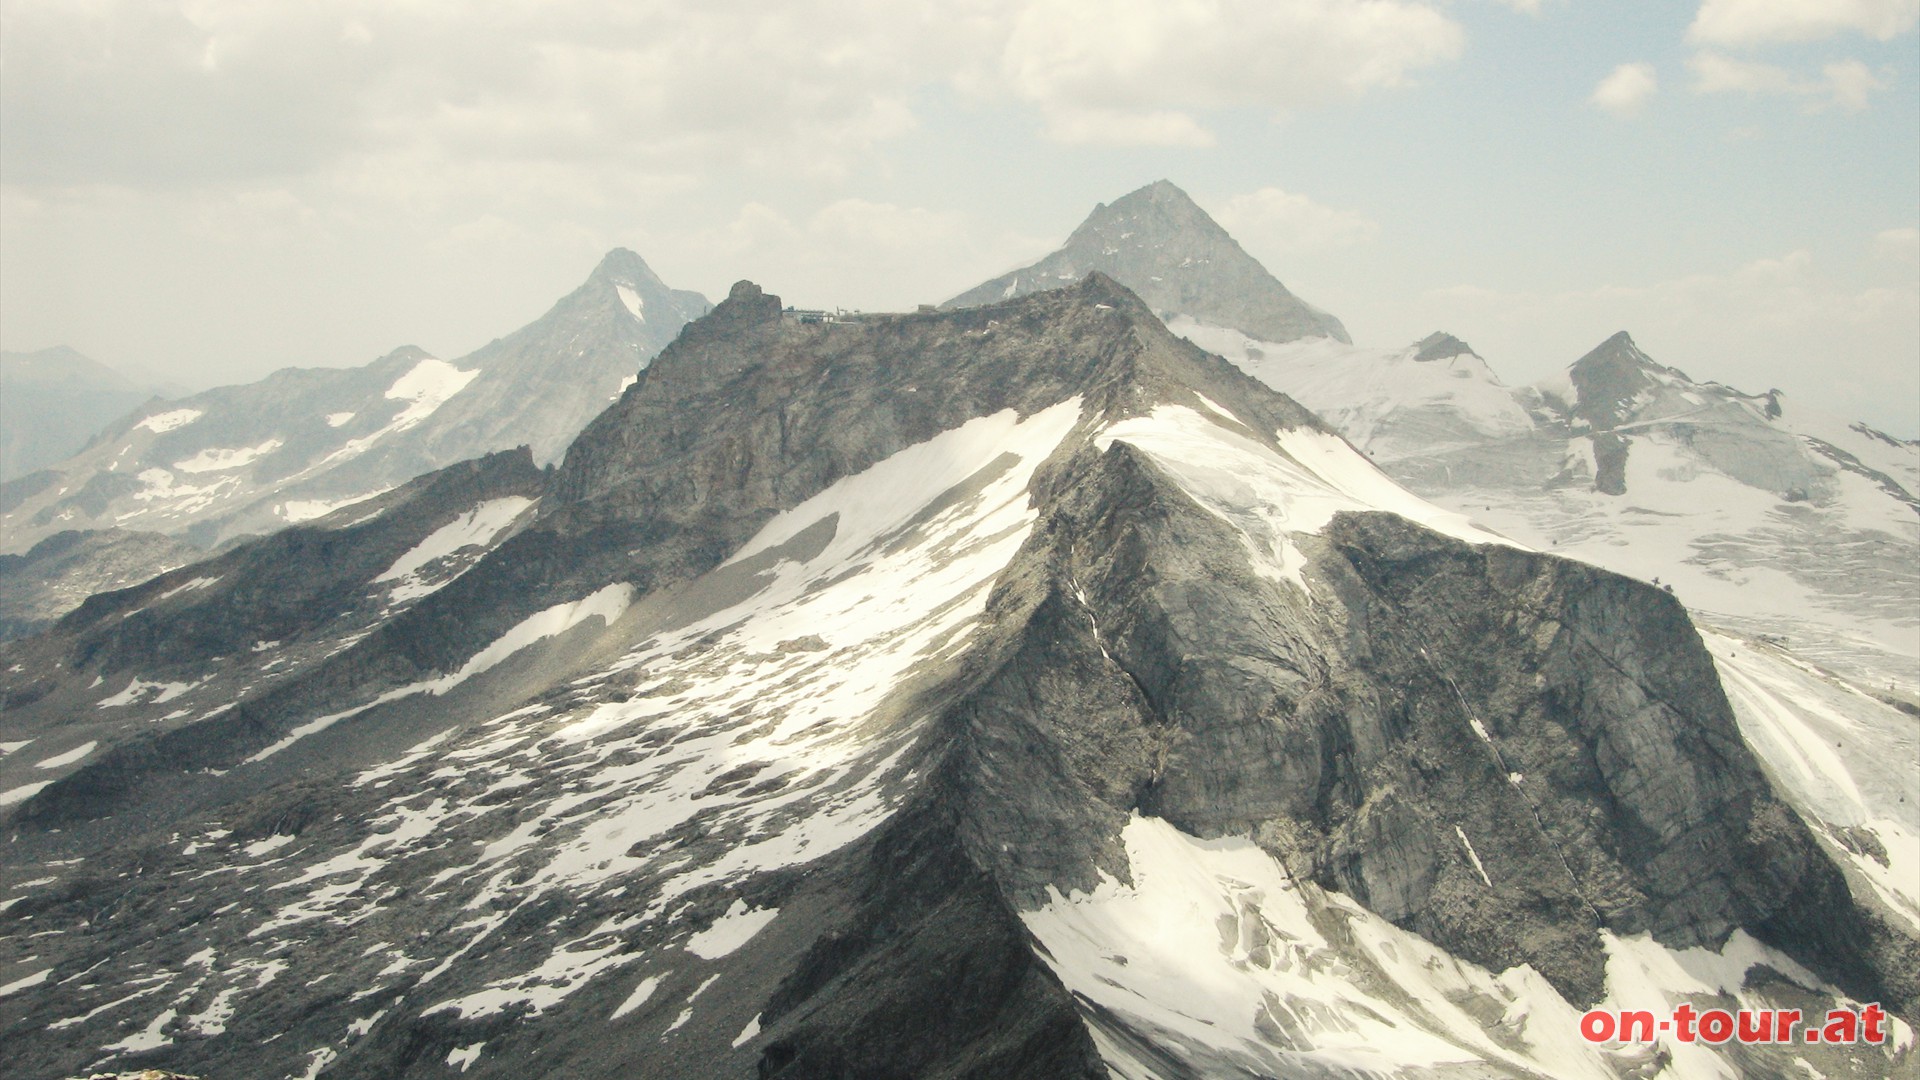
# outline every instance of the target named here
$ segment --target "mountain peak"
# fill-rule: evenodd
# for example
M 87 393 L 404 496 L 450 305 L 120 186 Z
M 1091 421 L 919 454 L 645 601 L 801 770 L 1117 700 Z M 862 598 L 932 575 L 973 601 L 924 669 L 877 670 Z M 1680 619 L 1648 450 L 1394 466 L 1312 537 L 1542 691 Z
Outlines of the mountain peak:
M 1162 179 L 1097 207 L 1072 233 L 1063 247 L 1039 262 L 983 284 L 947 302 L 946 307 L 973 307 L 1078 282 L 1090 271 L 1101 271 L 1128 289 L 1163 319 L 1184 315 L 1207 325 L 1237 330 L 1259 340 L 1280 343 L 1310 337 L 1330 337 L 1343 342 L 1351 341 L 1338 320 L 1295 297 L 1180 188 Z
M 1185 191 L 1168 181 L 1159 180 L 1124 195 L 1110 204 L 1099 204 L 1075 233 L 1090 228 L 1096 228 L 1109 221 L 1125 221 L 1152 214 L 1164 219 L 1164 223 L 1178 228 L 1196 228 L 1225 235 L 1224 231 Z
M 618 247 L 611 250 L 603 257 L 589 278 L 589 282 L 603 282 L 633 286 L 644 283 L 665 287 L 638 253 L 623 247 Z
M 1463 355 L 1478 356 L 1468 344 L 1454 336 L 1442 331 L 1437 331 L 1415 343 L 1413 359 L 1417 362 L 1430 362 L 1448 359 Z

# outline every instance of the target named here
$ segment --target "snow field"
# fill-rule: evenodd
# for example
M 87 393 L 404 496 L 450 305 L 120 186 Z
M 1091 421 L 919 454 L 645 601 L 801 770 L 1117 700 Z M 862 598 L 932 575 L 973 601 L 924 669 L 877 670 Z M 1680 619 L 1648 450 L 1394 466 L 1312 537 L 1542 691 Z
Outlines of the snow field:
M 1344 896 L 1296 882 L 1279 863 L 1246 838 L 1197 839 L 1158 819 L 1135 816 L 1123 832 L 1133 886 L 1107 879 L 1090 894 L 1059 895 L 1022 917 L 1065 987 L 1154 1037 L 1199 1074 L 1320 1075 L 1331 1069 L 1361 1075 L 1400 1075 L 1476 1062 L 1570 1080 L 1608 1080 L 1654 1059 L 1650 1047 L 1590 1046 L 1579 1035 L 1577 1010 L 1527 965 L 1494 974 L 1387 923 Z M 1748 970 L 1761 964 L 1818 993 L 1834 992 L 1784 955 L 1737 931 L 1722 949 L 1669 949 L 1644 936 L 1601 935 L 1608 955 L 1606 1008 L 1667 1012 L 1678 1003 L 1731 996 L 1743 1007 L 1768 1007 L 1767 999 L 1744 986 Z M 1709 1045 L 1665 1043 L 1672 1063 L 1648 1075 L 1670 1080 L 1738 1076 L 1738 1069 Z M 1103 1028 L 1099 1013 L 1083 1012 L 1115 1077 L 1144 1080 L 1164 1075 L 1129 1052 L 1126 1040 Z
M 1110 424 L 1095 440 L 1101 450 L 1118 440 L 1145 452 L 1203 506 L 1236 528 L 1247 546 L 1255 572 L 1272 580 L 1289 582 L 1311 597 L 1302 573 L 1307 559 L 1290 538 L 1294 534 L 1319 532 L 1340 511 L 1388 510 L 1470 543 L 1501 543 L 1513 547 L 1511 541 L 1473 526 L 1463 515 L 1439 509 L 1405 491 L 1353 451 L 1341 437 L 1304 429 L 1277 431 L 1278 451 L 1224 426 L 1219 420 L 1184 406 L 1160 405 L 1147 415 Z

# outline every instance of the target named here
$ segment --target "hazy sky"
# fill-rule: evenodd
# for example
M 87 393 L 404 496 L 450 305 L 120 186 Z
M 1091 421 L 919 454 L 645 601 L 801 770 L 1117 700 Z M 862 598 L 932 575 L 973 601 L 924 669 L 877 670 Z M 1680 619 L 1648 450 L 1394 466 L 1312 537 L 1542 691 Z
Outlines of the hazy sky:
M 1398 345 L 1443 327 L 1470 341 L 1510 383 L 1542 377 L 1624 327 L 1658 360 L 1752 391 L 1769 388 L 1912 437 L 1920 420 L 1920 0 L 950 0 L 918 7 L 891 0 L 704 1 L 444 0 L 278 3 L 235 0 L 0 0 L 0 346 L 27 350 L 61 342 L 123 369 L 142 366 L 198 386 L 253 379 L 283 365 L 357 365 L 406 342 L 454 357 L 528 322 L 582 279 L 608 247 L 632 246 L 671 284 L 717 296 L 745 276 L 799 304 L 885 310 L 941 300 L 1055 247 L 1093 206 L 1163 176 L 1184 187 L 1297 293 L 1341 317 L 1361 344 Z

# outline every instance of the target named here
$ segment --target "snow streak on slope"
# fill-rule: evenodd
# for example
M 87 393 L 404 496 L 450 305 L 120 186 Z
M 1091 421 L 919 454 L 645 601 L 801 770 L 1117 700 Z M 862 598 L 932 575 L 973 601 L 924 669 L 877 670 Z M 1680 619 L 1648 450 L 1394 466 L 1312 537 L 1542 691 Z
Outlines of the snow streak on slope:
M 502 532 L 534 504 L 532 499 L 513 496 L 483 502 L 452 522 L 432 533 L 398 559 L 374 581 L 394 581 L 390 598 L 397 603 L 428 595 L 449 583 L 473 564 L 471 559 L 455 563 L 452 557 L 463 551 L 491 547 Z
M 1920 736 L 1912 719 L 1846 681 L 1800 660 L 1768 642 L 1746 639 L 1709 627 L 1702 631 L 1747 742 L 1767 765 L 1777 787 L 1828 842 L 1830 853 L 1865 879 L 1889 909 L 1920 932 L 1920 776 L 1912 767 L 1920 757 Z
M 211 832 L 178 838 L 203 875 L 236 874 L 264 902 L 210 915 L 190 932 L 248 943 L 245 954 L 293 957 L 289 976 L 307 979 L 344 926 L 374 947 L 346 973 L 365 1002 L 365 1026 L 303 1053 L 342 1054 L 386 1013 L 471 1018 L 552 1012 L 594 979 L 626 975 L 613 1000 L 689 1016 L 703 1006 L 672 975 L 746 947 L 779 911 L 729 895 L 754 873 L 810 861 L 858 839 L 892 813 L 920 725 L 911 690 L 964 650 L 995 579 L 1025 540 L 1037 514 L 1027 490 L 1034 472 L 1081 419 L 1077 398 L 1023 419 L 1009 411 L 975 420 L 848 477 L 769 522 L 734 558 L 704 578 L 601 614 L 611 627 L 574 630 L 566 654 L 614 647 L 560 693 L 475 723 L 453 708 L 443 730 L 359 776 L 350 790 L 375 803 L 346 822 L 268 843 Z M 139 1001 L 115 1006 L 138 1031 L 201 985 L 173 975 Z M 585 601 L 530 618 L 467 664 L 515 650 L 558 624 L 578 625 Z M 410 955 L 415 926 L 441 926 L 437 961 Z M 546 905 L 536 933 L 502 931 L 527 905 Z M 517 661 L 563 672 L 578 662 L 552 648 Z M 407 708 L 432 712 L 436 686 L 414 685 Z M 236 985 L 245 974 L 224 962 L 210 986 Z M 688 925 L 688 911 L 724 911 L 707 926 Z M 104 1004 L 78 994 L 75 1015 Z M 320 727 L 303 739 L 336 737 Z
M 1171 473 L 1189 495 L 1234 526 L 1246 540 L 1256 572 L 1270 579 L 1288 581 L 1310 593 L 1301 574 L 1306 558 L 1289 538 L 1289 534 L 1318 532 L 1340 511 L 1388 510 L 1470 543 L 1512 543 L 1473 525 L 1463 515 L 1441 510 L 1405 491 L 1354 452 L 1340 437 L 1302 428 L 1275 432 L 1279 452 L 1255 439 L 1239 422 L 1215 412 L 1210 417 L 1185 406 L 1161 405 L 1149 415 L 1112 424 L 1097 437 L 1102 448 L 1118 440 L 1142 450 Z
M 1586 1044 L 1578 1034 L 1580 1013 L 1528 966 L 1492 974 L 1382 920 L 1346 897 L 1297 881 L 1273 857 L 1246 838 L 1197 839 L 1158 819 L 1134 817 L 1124 832 L 1132 885 L 1107 879 L 1090 894 L 1054 895 L 1048 905 L 1022 915 L 1050 965 L 1077 997 L 1109 1069 L 1122 1080 L 1171 1080 L 1175 1077 L 1544 1075 L 1567 1080 L 1612 1080 L 1622 1075 L 1681 1080 L 1742 1076 L 1742 1068 L 1709 1045 L 1665 1041 L 1661 1047 Z M 1721 949 L 1668 950 L 1646 937 L 1607 936 L 1607 998 L 1596 1007 L 1650 1009 L 1687 1002 L 1798 1005 L 1797 995 L 1776 1001 L 1746 981 L 1757 964 L 1811 990 L 1829 989 L 1790 959 L 1738 931 Z M 1895 1045 L 1910 1045 L 1913 1034 L 1902 1025 L 1892 1034 Z

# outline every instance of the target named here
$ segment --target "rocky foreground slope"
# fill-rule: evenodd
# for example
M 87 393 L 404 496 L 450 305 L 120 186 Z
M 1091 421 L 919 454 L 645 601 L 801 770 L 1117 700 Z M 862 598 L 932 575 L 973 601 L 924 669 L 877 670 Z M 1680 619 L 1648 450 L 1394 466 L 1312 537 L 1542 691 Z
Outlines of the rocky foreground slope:
M 1074 286 L 962 311 L 799 326 L 748 283 L 679 337 L 546 473 L 524 452 L 472 461 L 130 590 L 96 597 L 47 634 L 0 648 L 0 800 L 8 842 L 0 876 L 0 1040 L 28 1076 L 150 1064 L 211 1076 L 1185 1077 L 1190 1076 L 1623 1077 L 1787 1074 L 1799 1057 L 1827 1076 L 1878 1076 L 1912 1065 L 1910 1027 L 1889 1048 L 1587 1045 L 1576 1034 L 1581 1008 L 1879 1001 L 1910 1021 L 1920 1000 L 1916 930 L 1878 887 L 1834 860 L 1767 779 L 1683 606 L 1660 588 L 1518 545 L 1407 494 L 1292 400 L 1167 331 L 1139 299 L 1098 273 Z

